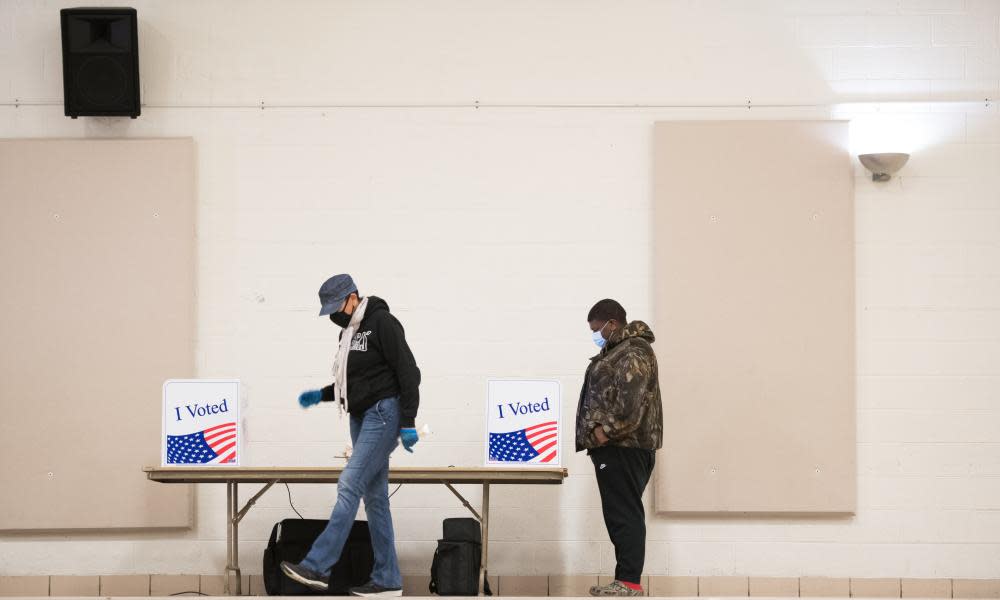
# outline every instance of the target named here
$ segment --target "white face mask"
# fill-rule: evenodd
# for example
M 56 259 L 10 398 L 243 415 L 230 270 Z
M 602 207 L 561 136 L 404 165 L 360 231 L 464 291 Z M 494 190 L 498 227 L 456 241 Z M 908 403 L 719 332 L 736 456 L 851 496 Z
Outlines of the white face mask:
M 598 348 L 603 348 L 607 340 L 603 337 L 602 333 L 603 329 L 607 326 L 610 321 L 607 321 L 600 329 L 592 332 L 592 337 L 594 342 Z

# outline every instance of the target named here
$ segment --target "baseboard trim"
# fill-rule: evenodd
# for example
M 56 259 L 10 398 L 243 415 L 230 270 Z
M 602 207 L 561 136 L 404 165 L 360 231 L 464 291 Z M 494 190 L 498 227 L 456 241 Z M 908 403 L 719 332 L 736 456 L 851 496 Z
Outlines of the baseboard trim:
M 1000 599 L 1000 579 L 936 578 L 931 579 L 909 578 L 760 577 L 746 576 L 676 576 L 654 575 L 643 577 L 642 583 L 648 596 L 665 597 L 757 597 L 780 598 L 786 597 L 889 598 L 937 598 Z M 224 580 L 223 575 L 152 574 L 148 575 L 68 576 L 62 575 L 0 576 L 0 597 L 164 597 L 187 592 L 212 596 L 223 596 Z M 587 597 L 590 586 L 610 582 L 611 576 L 593 574 L 553 575 L 501 575 L 490 576 L 490 583 L 495 595 L 518 596 Z M 404 596 L 428 596 L 429 575 L 404 574 Z M 262 575 L 242 575 L 243 595 L 266 595 Z

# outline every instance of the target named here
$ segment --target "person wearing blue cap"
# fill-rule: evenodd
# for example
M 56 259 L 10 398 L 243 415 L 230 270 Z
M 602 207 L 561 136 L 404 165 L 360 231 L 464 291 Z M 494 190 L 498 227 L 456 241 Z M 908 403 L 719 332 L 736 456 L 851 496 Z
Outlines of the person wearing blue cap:
M 315 590 L 326 591 L 331 569 L 339 558 L 358 511 L 360 500 L 364 498 L 375 558 L 369 583 L 349 590 L 353 596 L 402 596 L 402 582 L 395 546 L 388 491 L 389 456 L 400 441 L 409 453 L 418 440 L 415 423 L 419 402 L 420 372 L 405 337 L 402 325 L 390 312 L 387 302 L 374 296 L 361 297 L 351 275 L 341 274 L 330 278 L 320 287 L 321 316 L 328 316 L 333 323 L 342 328 L 338 350 L 333 365 L 334 383 L 322 389 L 303 392 L 298 399 L 304 409 L 324 401 L 335 402 L 340 411 L 349 413 L 353 452 L 339 480 L 337 500 L 327 526 L 313 544 L 305 558 L 297 564 L 282 561 L 281 568 L 287 576 Z

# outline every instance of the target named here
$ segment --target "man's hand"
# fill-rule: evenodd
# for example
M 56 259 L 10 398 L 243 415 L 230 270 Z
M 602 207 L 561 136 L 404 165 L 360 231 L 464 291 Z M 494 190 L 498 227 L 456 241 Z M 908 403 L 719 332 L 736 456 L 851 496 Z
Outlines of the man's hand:
M 419 440 L 417 432 L 415 428 L 402 428 L 400 431 L 400 439 L 403 446 L 406 451 L 411 453 L 413 452 L 412 448 Z
M 610 440 L 606 434 L 602 425 L 598 424 L 594 429 L 593 432 L 596 439 L 601 446 L 606 445 Z
M 310 390 L 302 393 L 299 397 L 299 403 L 302 408 L 307 408 L 320 402 L 322 397 L 322 392 L 319 390 Z

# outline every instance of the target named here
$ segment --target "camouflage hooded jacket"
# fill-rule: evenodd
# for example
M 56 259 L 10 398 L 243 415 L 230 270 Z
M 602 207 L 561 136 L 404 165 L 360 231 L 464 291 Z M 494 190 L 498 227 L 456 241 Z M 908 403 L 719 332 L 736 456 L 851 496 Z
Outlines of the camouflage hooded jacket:
M 579 401 L 576 424 L 576 451 L 599 447 L 593 431 L 598 424 L 602 425 L 612 445 L 656 450 L 662 446 L 662 410 L 656 358 L 651 345 L 655 338 L 650 328 L 643 321 L 633 321 L 623 328 L 613 332 L 601 352 L 592 358 L 586 374 Z

